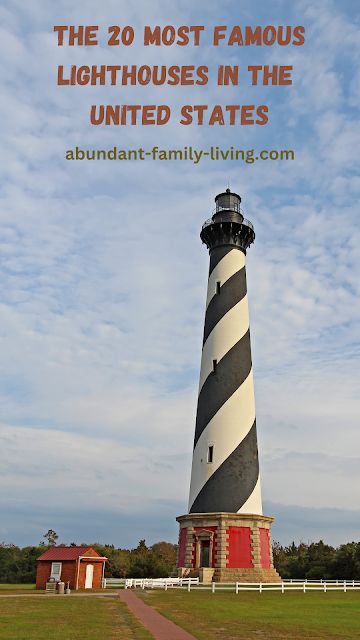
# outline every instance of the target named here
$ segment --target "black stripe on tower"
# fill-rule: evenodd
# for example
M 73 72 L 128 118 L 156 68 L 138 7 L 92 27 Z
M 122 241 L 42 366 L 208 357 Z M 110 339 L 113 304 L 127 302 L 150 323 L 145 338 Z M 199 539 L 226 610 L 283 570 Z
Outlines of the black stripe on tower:
M 227 512 L 238 512 L 252 493 L 256 485 L 259 475 L 258 451 L 257 444 L 256 421 L 239 445 L 211 476 L 202 488 L 192 504 L 189 513 L 195 513 L 216 512 L 220 511 Z
M 250 330 L 235 344 L 217 364 L 216 371 L 209 374 L 201 389 L 198 400 L 194 445 L 194 449 L 197 442 L 202 433 L 210 421 L 233 394 L 243 383 L 250 373 L 252 366 L 250 340 Z
M 211 300 L 206 311 L 204 328 L 203 345 L 211 332 L 224 315 L 234 307 L 239 302 L 244 298 L 247 292 L 246 277 L 245 267 L 235 273 L 221 286 L 221 295 L 215 295 Z
M 233 249 L 233 246 L 220 246 L 222 247 L 217 247 L 212 250 L 211 253 L 210 257 L 209 276 L 210 276 L 212 272 L 223 257 Z

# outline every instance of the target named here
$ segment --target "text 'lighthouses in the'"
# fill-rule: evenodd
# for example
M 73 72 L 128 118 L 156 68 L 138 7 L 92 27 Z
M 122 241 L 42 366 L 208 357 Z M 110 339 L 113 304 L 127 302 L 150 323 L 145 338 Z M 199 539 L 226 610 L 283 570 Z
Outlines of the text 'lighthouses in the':
M 271 524 L 274 519 L 262 515 L 262 506 L 258 454 L 246 276 L 246 251 L 256 238 L 253 225 L 245 219 L 240 207 L 241 197 L 229 189 L 215 197 L 216 209 L 211 219 L 204 223 L 200 237 L 209 249 L 210 261 L 199 388 L 194 444 L 188 514 L 177 518 L 180 525 L 178 566 L 180 575 L 199 574 L 201 579 L 222 581 L 241 580 L 273 581 L 280 579 L 273 566 L 271 542 Z

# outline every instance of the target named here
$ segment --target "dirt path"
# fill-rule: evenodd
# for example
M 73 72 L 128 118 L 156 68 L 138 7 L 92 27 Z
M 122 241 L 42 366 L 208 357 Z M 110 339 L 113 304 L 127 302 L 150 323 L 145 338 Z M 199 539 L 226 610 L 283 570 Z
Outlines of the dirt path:
M 126 604 L 130 610 L 150 632 L 154 636 L 155 640 L 196 640 L 196 638 L 163 616 L 154 609 L 146 604 L 136 595 L 134 591 L 127 589 L 119 592 L 120 600 Z

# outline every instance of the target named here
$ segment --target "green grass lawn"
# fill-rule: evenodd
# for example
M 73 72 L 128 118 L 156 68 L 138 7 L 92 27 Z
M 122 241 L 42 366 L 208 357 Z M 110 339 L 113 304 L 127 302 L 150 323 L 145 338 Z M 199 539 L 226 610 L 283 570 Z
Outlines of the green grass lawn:
M 0 598 L 0 640 L 153 640 L 152 636 L 148 633 L 129 611 L 127 607 L 116 598 L 57 596 L 45 596 L 38 598 Z
M 245 592 L 237 595 L 231 593 L 191 592 L 172 590 L 165 591 L 143 591 L 141 595 L 147 603 L 191 633 L 199 640 L 249 640 L 253 639 L 274 640 L 352 640 L 360 638 L 360 592 L 306 593 L 296 592 L 283 594 L 275 592 L 262 594 Z
M 8 584 L 1 583 L 0 586 L 0 595 L 9 592 L 15 593 L 16 592 L 28 592 L 35 591 L 36 589 L 36 585 L 34 584 L 14 584 L 6 583 Z

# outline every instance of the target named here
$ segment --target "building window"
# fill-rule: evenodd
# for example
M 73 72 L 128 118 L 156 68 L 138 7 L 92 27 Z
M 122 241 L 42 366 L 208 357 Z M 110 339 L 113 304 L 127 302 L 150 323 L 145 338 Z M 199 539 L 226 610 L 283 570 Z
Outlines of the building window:
M 213 359 L 213 372 L 216 373 L 217 365 L 217 359 Z
M 50 577 L 56 579 L 54 580 L 60 581 L 62 564 L 61 562 L 53 562 L 51 568 L 51 575 Z
M 220 294 L 221 283 L 222 282 L 218 281 L 216 283 L 216 293 L 219 294 Z
M 212 463 L 213 461 L 213 449 L 214 449 L 213 445 L 210 445 L 208 448 L 207 461 L 208 463 Z

